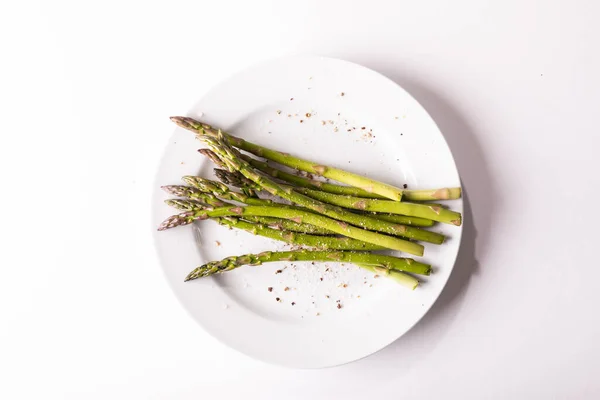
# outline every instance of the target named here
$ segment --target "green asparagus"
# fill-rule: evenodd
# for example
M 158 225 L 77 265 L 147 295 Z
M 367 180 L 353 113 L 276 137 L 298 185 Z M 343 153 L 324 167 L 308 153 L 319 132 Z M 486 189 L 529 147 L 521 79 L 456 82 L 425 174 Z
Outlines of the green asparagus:
M 380 212 L 397 214 L 427 218 L 436 221 L 460 225 L 461 221 L 461 214 L 445 209 L 439 204 L 420 204 L 377 199 L 369 199 L 329 193 L 314 189 L 296 188 L 285 185 L 279 185 L 285 190 L 298 192 L 317 200 L 330 204 L 346 208 L 355 209 L 363 211 Z M 218 169 L 217 176 L 232 186 L 245 187 L 254 190 L 261 190 L 260 185 L 237 176 L 238 172 L 228 174 Z
M 368 199 L 356 197 L 332 194 L 316 190 L 299 188 L 295 190 L 317 200 L 342 207 L 365 211 L 396 214 L 424 218 L 439 222 L 460 226 L 462 222 L 462 218 L 461 214 L 444 208 L 438 204 L 424 204 L 375 199 Z
M 387 221 L 383 221 L 368 215 L 358 215 L 345 210 L 340 209 L 348 222 L 366 229 L 376 231 L 410 239 L 424 241 L 436 244 L 441 244 L 444 240 L 444 236 L 440 234 L 413 227 L 396 224 L 391 224 Z M 200 191 L 210 191 L 216 196 L 233 196 L 231 199 L 251 205 L 264 205 L 279 206 L 310 211 L 310 209 L 294 206 L 289 206 L 263 199 L 245 197 L 236 192 L 232 191 L 224 184 L 199 177 L 191 176 L 186 176 L 182 178 L 188 184 L 200 189 Z M 284 190 L 294 194 L 292 188 L 288 186 L 282 186 Z M 256 186 L 250 188 L 253 190 L 257 190 L 261 187 L 253 182 L 250 183 Z M 324 214 L 334 218 L 340 219 L 331 214 Z
M 172 199 L 165 201 L 170 205 L 181 210 L 190 211 L 201 205 L 209 205 L 213 207 L 235 206 L 234 204 L 222 201 L 212 194 L 202 192 L 196 188 L 178 185 L 169 185 L 162 187 L 166 192 L 175 196 L 188 198 L 194 200 L 188 200 Z M 335 233 L 309 224 L 301 223 L 297 223 L 293 221 L 279 218 L 275 218 L 256 216 L 248 216 L 244 218 L 251 222 L 263 224 L 275 229 L 304 233 L 320 235 L 330 235 Z M 274 205 L 278 203 L 267 202 L 263 203 L 259 203 L 259 205 Z
M 170 217 L 160 224 L 158 230 L 164 230 L 188 224 L 194 221 L 216 217 L 237 216 L 244 218 L 248 216 L 264 216 L 288 219 L 300 223 L 307 223 L 327 229 L 341 235 L 360 240 L 369 243 L 419 256 L 423 255 L 424 248 L 420 244 L 362 229 L 325 216 L 301 210 L 272 206 L 248 206 L 244 207 L 221 207 L 210 210 L 187 211 Z
M 304 171 L 338 181 L 361 189 L 368 192 L 377 194 L 393 200 L 400 201 L 402 197 L 402 189 L 355 174 L 350 172 L 294 157 L 289 154 L 269 149 L 228 134 L 223 134 L 226 138 L 227 142 L 234 146 L 258 156 L 266 158 L 286 166 Z M 188 117 L 171 117 L 171 120 L 178 125 L 195 133 L 201 138 L 206 137 L 217 137 L 220 132 L 211 126 L 200 122 Z
M 365 213 L 362 215 L 367 215 L 374 218 L 403 225 L 407 225 L 429 227 L 434 225 L 435 221 L 429 219 L 410 216 L 406 216 L 397 214 L 375 213 Z M 222 169 L 214 169 L 214 171 L 217 176 L 224 184 L 234 186 L 242 189 L 244 188 L 248 190 L 259 190 L 258 186 L 253 182 L 248 182 L 248 179 L 246 178 L 238 172 L 232 172 Z M 437 206 L 442 207 L 442 205 L 429 203 L 428 206 Z M 335 197 L 333 197 L 331 201 L 335 201 Z M 283 184 L 282 187 L 286 188 Z
M 266 162 L 254 158 L 242 153 L 242 158 L 255 168 L 273 177 L 292 184 L 296 186 L 341 195 L 346 195 L 356 197 L 379 199 L 386 199 L 386 197 L 351 186 L 347 186 L 337 185 L 292 174 L 273 167 Z M 402 190 L 402 200 L 415 201 L 428 201 L 457 199 L 461 197 L 461 188 L 447 188 L 428 190 Z
M 229 227 L 241 229 L 257 235 L 284 242 L 290 244 L 307 246 L 325 250 L 382 250 L 386 248 L 363 242 L 359 240 L 344 237 L 322 236 L 313 235 L 283 230 L 274 229 L 262 224 L 245 221 L 235 217 L 217 217 L 211 218 L 220 224 Z M 180 200 L 175 199 L 166 201 L 167 204 L 181 210 L 189 211 L 204 210 L 214 210 L 213 208 L 197 201 L 189 200 Z
M 245 265 L 256 266 L 267 262 L 286 261 L 312 261 L 335 262 L 343 262 L 354 263 L 360 266 L 369 266 L 424 275 L 429 275 L 431 271 L 431 266 L 426 264 L 421 263 L 408 258 L 401 258 L 365 252 L 343 251 L 315 251 L 301 250 L 299 251 L 265 252 L 257 254 L 248 254 L 241 256 L 232 256 L 219 261 L 210 262 L 196 268 L 188 274 L 185 281 L 192 280 L 232 270 Z

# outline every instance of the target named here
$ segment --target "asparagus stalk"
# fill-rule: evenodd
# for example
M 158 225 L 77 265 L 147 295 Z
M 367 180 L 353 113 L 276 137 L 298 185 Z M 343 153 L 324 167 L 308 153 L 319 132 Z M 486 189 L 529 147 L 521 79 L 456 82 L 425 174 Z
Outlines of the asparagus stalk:
M 265 237 L 290 244 L 297 245 L 308 246 L 316 249 L 327 250 L 359 250 L 363 251 L 380 250 L 384 250 L 384 247 L 368 243 L 358 240 L 346 237 L 324 236 L 313 235 L 282 230 L 273 229 L 261 224 L 254 223 L 242 220 L 238 218 L 223 217 L 215 219 L 219 224 L 244 230 L 256 235 Z
M 440 222 L 456 225 L 461 225 L 461 214 L 444 208 L 438 204 L 420 204 L 387 200 L 373 199 L 369 199 L 328 193 L 313 189 L 299 188 L 294 188 L 284 185 L 279 185 L 282 189 L 292 193 L 296 191 L 316 200 L 341 207 L 365 211 L 389 213 L 424 218 Z M 250 185 L 247 181 L 240 182 L 237 178 L 235 174 L 227 175 L 221 172 L 218 175 L 233 185 L 249 186 Z M 256 183 L 249 187 L 255 191 L 261 188 L 261 184 Z M 228 188 L 223 183 L 219 185 Z M 201 180 L 203 178 L 194 178 Z M 261 177 L 257 173 L 256 176 Z M 427 240 L 422 238 L 420 240 Z
M 390 269 L 374 266 L 362 264 L 356 264 L 359 266 L 376 274 L 382 275 L 393 280 L 398 283 L 413 290 L 417 288 L 419 284 L 419 280 L 414 277 L 410 275 L 394 269 Z
M 386 197 L 354 187 L 338 185 L 294 175 L 273 167 L 266 162 L 254 158 L 244 154 L 240 156 L 255 168 L 273 177 L 292 184 L 296 186 L 341 195 L 345 195 L 357 197 L 379 199 L 386 199 Z M 402 200 L 415 201 L 431 201 L 457 199 L 461 197 L 461 187 L 454 188 L 446 188 L 426 190 L 402 190 Z
M 294 157 L 289 154 L 269 149 L 228 134 L 224 134 L 228 143 L 236 147 L 249 152 L 258 156 L 266 158 L 286 166 L 304 171 L 338 181 L 361 189 L 371 193 L 375 193 L 393 200 L 400 201 L 402 197 L 402 189 L 355 174 L 350 172 Z M 197 134 L 199 138 L 211 137 L 216 138 L 220 131 L 208 125 L 187 117 L 171 117 L 171 120 L 180 126 Z
M 322 236 L 333 235 L 335 233 L 325 229 L 317 227 L 313 225 L 302 223 L 297 223 L 293 221 L 277 218 L 253 216 L 244 218 L 248 221 L 258 223 L 267 226 L 272 229 L 290 231 L 292 232 L 303 233 Z
M 435 221 L 457 225 L 461 225 L 461 214 L 450 210 L 444 209 L 440 204 L 421 204 L 375 199 L 369 199 L 328 193 L 318 190 L 302 188 L 294 188 L 284 185 L 279 186 L 289 192 L 295 191 L 304 194 L 309 197 L 322 202 L 346 208 L 355 209 L 363 211 L 380 212 L 404 215 L 429 219 Z M 234 173 L 230 174 L 226 174 L 218 171 L 217 176 L 227 181 L 230 185 L 248 187 L 253 190 L 261 190 L 261 185 L 248 179 L 243 180 Z M 212 187 L 217 187 L 225 191 L 229 190 L 226 185 L 218 182 L 213 182 L 213 186 L 205 183 L 204 186 Z M 185 181 L 190 184 L 195 180 L 202 182 L 208 181 L 201 178 L 195 177 L 184 177 Z M 443 238 L 434 238 L 432 243 L 443 242 Z M 421 237 L 422 238 L 410 237 L 414 239 L 430 241 Z M 261 177 L 257 173 L 256 176 Z
M 198 152 L 210 159 L 214 164 L 222 168 L 225 168 L 225 166 L 217 155 L 209 149 L 202 148 L 204 149 L 198 149 Z
M 312 235 L 283 230 L 277 230 L 266 226 L 262 224 L 246 221 L 233 217 L 217 217 L 212 219 L 222 225 L 247 231 L 255 235 L 266 237 L 275 240 L 295 245 L 302 245 L 324 250 L 383 250 L 383 247 L 363 242 L 359 240 L 343 237 L 322 236 Z M 190 211 L 205 209 L 211 209 L 203 204 L 195 201 L 174 199 L 165 201 L 167 204 L 181 210 Z
M 406 238 L 440 244 L 444 242 L 444 236 L 438 233 L 428 231 L 417 228 L 396 224 L 390 224 L 389 222 L 376 219 L 371 216 L 358 215 L 345 210 L 339 209 L 346 217 L 346 222 L 363 227 L 363 228 Z M 233 195 L 235 200 L 251 205 L 275 205 L 292 208 L 298 208 L 303 209 L 300 207 L 283 205 L 268 200 L 242 197 L 239 193 L 232 191 L 224 184 L 199 177 L 189 176 L 181 178 L 187 183 L 198 188 L 202 191 L 211 191 L 218 196 L 224 196 Z M 251 190 L 260 190 L 261 186 L 250 180 Z M 288 191 L 293 195 L 294 194 L 292 188 L 288 186 L 282 186 L 283 190 Z M 306 209 L 304 208 L 305 211 L 311 211 Z M 331 213 L 330 216 L 335 218 Z
M 425 227 L 432 227 L 436 222 L 425 218 L 413 217 L 395 214 L 377 213 L 369 213 L 366 215 L 370 215 L 378 219 L 398 224 L 414 226 Z
M 326 192 L 368 198 L 387 198 L 385 197 L 356 187 L 348 186 L 336 185 L 321 181 L 307 178 L 295 175 L 270 166 L 268 163 L 254 158 L 244 154 L 241 154 L 242 158 L 255 168 L 275 178 L 292 184 L 299 187 L 318 189 Z
M 263 199 L 251 197 L 241 193 L 230 190 L 227 186 L 219 182 L 214 181 L 195 176 L 185 176 L 181 179 L 193 187 L 174 185 L 161 187 L 168 192 L 176 196 L 199 200 L 217 207 L 221 207 L 225 205 L 231 205 L 231 203 L 224 202 L 218 199 L 218 197 L 237 202 L 249 205 L 264 206 L 273 206 L 310 211 L 305 208 L 286 204 L 278 203 L 268 199 Z M 325 232 L 321 228 L 320 232 Z M 328 235 L 333 232 L 327 232 Z M 250 188 L 247 190 L 254 190 Z
M 314 199 L 296 192 L 289 186 L 282 187 L 268 177 L 259 174 L 247 163 L 237 156 L 238 152 L 227 144 L 222 135 L 217 138 L 205 137 L 203 139 L 228 167 L 231 172 L 238 171 L 254 182 L 261 188 L 272 194 L 329 217 L 371 230 L 411 239 L 426 241 L 439 244 L 443 242 L 444 236 L 440 234 L 402 225 L 398 225 L 367 216 L 362 216 Z
M 208 158 L 214 163 L 219 166 L 224 167 L 224 166 L 216 154 L 214 154 L 211 150 L 207 149 L 199 149 L 198 152 L 202 154 Z M 250 197 L 257 197 L 257 195 L 255 191 L 249 188 L 245 187 L 244 188 L 240 188 L 244 194 Z
M 166 192 L 174 196 L 186 198 L 196 200 L 215 207 L 221 207 L 232 204 L 221 200 L 212 194 L 203 192 L 196 188 L 180 185 L 166 185 L 160 187 Z
M 257 266 L 267 262 L 288 261 L 312 261 L 335 262 L 343 262 L 354 263 L 360 266 L 368 266 L 397 271 L 401 271 L 424 275 L 429 275 L 431 271 L 431 267 L 426 264 L 420 263 L 411 259 L 395 257 L 364 252 L 345 251 L 311 251 L 301 250 L 299 251 L 265 252 L 257 254 L 248 254 L 241 256 L 232 256 L 219 261 L 210 262 L 194 269 L 184 280 L 187 281 L 229 271 L 245 265 Z
M 263 216 L 287 219 L 300 223 L 306 223 L 321 227 L 342 235 L 369 243 L 419 256 L 423 255 L 424 247 L 419 244 L 359 228 L 325 216 L 297 209 L 274 206 L 247 206 L 245 207 L 221 207 L 210 210 L 187 211 L 170 217 L 161 223 L 157 230 L 164 230 L 191 223 L 196 220 L 218 217 L 236 216 L 244 218 L 248 216 Z
M 333 194 L 310 189 L 297 189 L 297 191 L 317 200 L 342 207 L 360 210 L 362 211 L 379 212 L 424 218 L 439 222 L 460 226 L 462 222 L 462 218 L 461 214 L 444 208 L 438 204 L 433 205 L 375 199 L 368 199 L 356 197 Z
M 196 200 L 186 200 L 172 199 L 166 201 L 169 205 L 184 211 L 191 211 L 196 208 L 207 205 L 214 207 L 235 206 L 234 204 L 222 201 L 212 194 L 202 192 L 196 188 L 177 185 L 171 185 L 161 187 L 167 192 L 175 196 Z M 278 218 L 255 216 L 248 216 L 244 218 L 251 222 L 259 223 L 268 226 L 273 229 L 285 230 L 295 232 L 322 235 L 330 235 L 335 233 L 309 224 L 299 223 L 289 220 Z M 259 203 L 259 205 L 276 205 L 266 200 L 265 203 Z
M 429 227 L 434 225 L 434 221 L 429 219 L 395 214 L 367 213 L 370 217 L 398 224 L 416 226 Z M 214 169 L 214 171 L 217 176 L 224 184 L 246 189 L 249 190 L 257 190 L 257 185 L 253 182 L 249 183 L 247 178 L 246 178 L 238 172 L 232 172 L 222 169 Z M 428 203 L 429 207 L 435 204 Z
M 262 205 L 267 206 L 272 205 L 276 205 L 287 206 L 270 200 L 254 198 L 238 192 L 232 191 L 223 185 L 226 190 L 219 189 L 215 186 L 211 188 L 211 185 L 198 184 L 201 181 L 209 181 L 202 178 L 188 179 L 193 177 L 183 177 L 184 181 L 192 183 L 192 187 L 180 185 L 169 185 L 160 187 L 165 191 L 175 196 L 188 198 L 198 200 L 217 207 L 230 204 L 221 200 L 217 197 L 250 205 Z
M 430 189 L 424 190 L 403 190 L 403 200 L 412 201 L 427 201 L 448 200 L 459 199 L 462 194 L 462 189 L 459 187 L 455 187 L 451 188 Z

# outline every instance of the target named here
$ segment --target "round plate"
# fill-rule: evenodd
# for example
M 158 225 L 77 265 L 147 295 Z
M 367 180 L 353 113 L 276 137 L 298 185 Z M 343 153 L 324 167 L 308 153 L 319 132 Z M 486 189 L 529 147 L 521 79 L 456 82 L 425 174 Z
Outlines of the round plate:
M 226 344 L 254 358 L 291 367 L 316 368 L 347 363 L 378 351 L 404 334 L 429 310 L 446 283 L 458 254 L 462 228 L 438 223 L 432 230 L 448 235 L 446 243 L 439 246 L 427 243 L 422 260 L 434 266 L 434 272 L 414 291 L 350 264 L 322 263 L 275 263 L 254 267 L 243 267 L 221 275 L 184 283 L 183 278 L 197 265 L 229 256 L 286 248 L 281 243 L 221 226 L 213 221 L 203 221 L 192 225 L 155 233 L 155 242 L 166 277 L 184 307 L 207 331 Z M 290 57 L 258 65 L 236 75 L 213 89 L 187 114 L 247 140 L 324 164 L 344 168 L 397 186 L 418 189 L 460 186 L 459 175 L 450 151 L 439 129 L 424 109 L 401 87 L 378 73 L 350 62 L 320 57 Z M 153 216 L 154 226 L 175 212 L 162 202 L 169 197 L 159 189 L 159 185 L 180 184 L 182 175 L 213 177 L 212 164 L 196 151 L 203 146 L 190 132 L 177 128 L 168 144 L 157 174 Z M 449 202 L 453 210 L 462 212 L 462 199 Z

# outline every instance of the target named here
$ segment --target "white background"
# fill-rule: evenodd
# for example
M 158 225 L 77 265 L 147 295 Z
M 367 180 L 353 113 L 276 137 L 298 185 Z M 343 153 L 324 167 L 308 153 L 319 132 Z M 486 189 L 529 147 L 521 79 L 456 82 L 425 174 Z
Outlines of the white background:
M 598 259 L 599 135 L 600 88 L 599 3 L 594 1 L 369 1 L 353 7 L 347 1 L 137 1 L 67 2 L 4 1 L 0 7 L 0 161 L 2 224 L 0 292 L 0 398 L 222 399 L 439 398 L 460 399 L 590 399 L 600 397 L 600 267 Z M 289 370 L 262 364 L 228 349 L 203 332 L 181 308 L 164 280 L 153 249 L 149 219 L 153 177 L 162 149 L 173 129 L 167 116 L 184 113 L 211 85 L 254 63 L 284 54 L 324 54 L 354 61 L 388 75 L 412 93 L 432 115 L 449 141 L 462 175 L 467 201 L 463 246 L 451 281 L 430 313 L 404 337 L 377 354 L 349 365 L 323 370 Z

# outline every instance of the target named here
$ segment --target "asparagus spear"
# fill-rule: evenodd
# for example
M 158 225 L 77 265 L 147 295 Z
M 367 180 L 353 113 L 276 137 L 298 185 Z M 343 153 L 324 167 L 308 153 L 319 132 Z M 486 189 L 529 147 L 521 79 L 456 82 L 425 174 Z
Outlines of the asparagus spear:
M 292 184 L 296 186 L 321 190 L 326 192 L 340 194 L 369 198 L 387 198 L 385 197 L 356 187 L 336 185 L 321 181 L 307 178 L 295 175 L 270 166 L 268 163 L 254 158 L 244 154 L 241 154 L 242 158 L 255 168 L 273 177 Z
M 233 217 L 218 217 L 216 218 L 211 218 L 220 224 L 228 227 L 241 229 L 257 235 L 284 242 L 290 244 L 307 246 L 319 249 L 328 250 L 382 250 L 386 248 L 346 237 L 318 236 L 270 228 L 262 224 L 246 221 Z M 167 204 L 181 210 L 192 211 L 205 209 L 210 211 L 210 207 L 198 202 L 189 200 L 174 200 L 166 200 Z
M 238 218 L 223 217 L 215 219 L 219 224 L 244 230 L 256 235 L 261 236 L 295 245 L 302 245 L 324 250 L 360 250 L 364 251 L 371 250 L 384 250 L 384 247 L 368 243 L 358 240 L 346 237 L 324 236 L 313 235 L 282 230 L 273 229 L 261 224 L 254 223 L 242 220 Z
M 407 216 L 395 214 L 377 213 L 369 213 L 367 214 L 375 218 L 386 221 L 399 224 L 423 227 L 432 227 L 436 222 L 429 219 Z
M 221 200 L 212 194 L 203 192 L 196 188 L 180 185 L 166 185 L 161 187 L 164 191 L 174 196 L 186 198 L 196 200 L 215 207 L 221 207 L 232 204 Z
M 398 214 L 409 216 L 414 216 L 457 225 L 461 225 L 461 215 L 459 213 L 445 209 L 439 204 L 421 204 L 391 201 L 392 200 L 370 199 L 349 196 L 332 194 L 318 190 L 302 188 L 294 188 L 284 185 L 280 186 L 288 191 L 293 190 L 325 203 L 336 205 L 341 207 L 355 209 L 363 211 L 371 211 Z M 236 186 L 242 186 L 254 190 L 260 190 L 261 186 L 247 179 L 244 180 L 235 173 L 227 174 L 223 172 L 218 172 L 217 175 L 229 184 Z
M 318 190 L 325 192 L 341 195 L 345 195 L 357 197 L 379 199 L 386 199 L 386 197 L 354 187 L 338 185 L 299 176 L 274 168 L 266 162 L 256 159 L 242 153 L 242 158 L 255 168 L 271 176 L 299 187 Z M 402 200 L 415 201 L 428 201 L 457 199 L 461 197 L 461 187 L 454 188 L 446 188 L 426 190 L 402 190 Z
M 444 236 L 438 233 L 428 231 L 417 228 L 396 224 L 390 224 L 389 222 L 376 219 L 371 216 L 359 215 L 350 212 L 346 210 L 339 209 L 342 215 L 346 217 L 345 221 L 362 227 L 367 229 L 390 234 L 411 239 L 424 241 L 436 244 L 441 244 L 444 240 Z M 309 209 L 293 206 L 282 205 L 268 200 L 242 197 L 239 193 L 232 191 L 224 184 L 199 177 L 190 176 L 186 176 L 182 178 L 186 183 L 198 188 L 202 191 L 209 191 L 218 196 L 224 196 L 233 195 L 235 200 L 251 205 L 274 205 L 310 211 Z M 283 190 L 293 195 L 302 196 L 293 192 L 292 188 L 288 186 L 282 186 Z M 261 187 L 251 180 L 252 190 L 259 190 Z M 323 214 L 336 218 L 333 213 L 327 214 Z
M 258 223 L 266 226 L 272 229 L 289 231 L 293 232 L 304 233 L 321 236 L 334 235 L 335 233 L 325 229 L 317 227 L 313 225 L 302 223 L 297 223 L 293 221 L 278 218 L 253 216 L 244 218 L 248 221 Z
M 338 181 L 359 188 L 368 192 L 375 193 L 393 200 L 400 201 L 402 197 L 402 189 L 355 174 L 350 172 L 294 157 L 289 154 L 269 149 L 228 134 L 224 134 L 228 143 L 243 150 L 247 151 L 258 156 L 263 157 L 287 166 Z M 213 137 L 217 137 L 220 131 L 208 125 L 187 117 L 171 117 L 171 120 L 180 126 L 197 134 L 199 138 Z
M 370 217 L 398 224 L 416 226 L 429 227 L 434 225 L 434 221 L 430 219 L 394 214 L 372 213 L 367 213 Z M 241 188 L 245 188 L 248 190 L 256 190 L 256 184 L 253 182 L 249 183 L 247 178 L 246 178 L 238 172 L 232 172 L 222 169 L 213 169 L 218 178 L 225 184 Z M 428 203 L 429 207 L 435 204 Z
M 198 152 L 210 159 L 214 164 L 222 168 L 225 168 L 225 166 L 217 155 L 209 149 L 201 148 L 203 149 L 198 149 Z
M 273 229 L 285 230 L 295 232 L 322 235 L 330 235 L 335 233 L 309 224 L 299 223 L 289 220 L 278 218 L 255 216 L 248 216 L 244 218 L 251 222 L 259 223 L 268 226 Z M 235 206 L 234 204 L 222 201 L 212 194 L 202 192 L 196 188 L 177 185 L 169 185 L 162 187 L 166 192 L 175 196 L 188 198 L 193 200 L 197 206 L 206 204 L 214 207 Z M 190 206 L 190 200 L 168 199 L 167 204 L 185 211 L 191 211 L 194 207 Z M 273 205 L 277 204 L 266 201 L 265 203 L 259 203 L 259 205 Z
M 208 137 L 202 138 L 221 159 L 231 172 L 238 171 L 263 189 L 275 195 L 329 217 L 359 226 L 367 229 L 413 239 L 426 241 L 439 244 L 444 240 L 443 235 L 402 225 L 396 225 L 367 216 L 362 216 L 314 199 L 296 192 L 290 186 L 282 187 L 268 177 L 260 175 L 247 163 L 238 156 L 238 152 L 228 145 L 224 137 L 220 134 L 218 138 Z
M 300 223 L 307 223 L 324 228 L 339 234 L 390 249 L 402 251 L 419 256 L 423 255 L 424 249 L 422 245 L 390 236 L 362 229 L 325 216 L 301 210 L 276 206 L 247 206 L 245 207 L 221 207 L 210 210 L 187 211 L 170 217 L 161 223 L 158 230 L 163 230 L 191 223 L 196 220 L 218 217 L 235 216 L 243 217 L 250 216 L 264 216 L 288 219 Z
M 228 187 L 220 183 L 199 177 L 185 176 L 181 179 L 192 186 L 171 185 L 163 186 L 162 189 L 175 196 L 198 200 L 216 207 L 220 207 L 233 204 L 222 201 L 218 197 L 250 205 L 263 206 L 272 206 L 309 211 L 305 208 L 296 206 L 279 203 L 266 199 L 262 199 L 251 197 L 241 193 L 230 190 Z M 330 231 L 326 232 L 322 229 L 318 230 L 324 234 L 333 234 Z
M 439 222 L 460 226 L 462 222 L 461 214 L 444 208 L 440 205 L 423 204 L 375 199 L 368 199 L 356 197 L 333 194 L 310 189 L 297 189 L 297 191 L 317 200 L 343 207 L 365 211 L 389 213 L 424 218 Z
M 208 158 L 214 163 L 219 166 L 224 166 L 221 162 L 219 158 L 213 152 L 208 149 L 199 149 L 198 152 L 202 154 Z M 244 194 L 250 197 L 258 197 L 255 191 L 249 188 L 245 187 L 244 188 L 240 188 Z
M 417 288 L 419 284 L 419 280 L 410 275 L 394 269 L 390 269 L 374 266 L 362 264 L 356 264 L 362 268 L 368 270 L 376 274 L 382 275 L 397 282 L 398 283 L 409 288 L 413 290 Z
M 335 262 L 344 262 L 355 263 L 360 266 L 364 265 L 396 271 L 401 271 L 425 275 L 429 275 L 431 270 L 431 266 L 406 258 L 399 258 L 383 255 L 364 252 L 345 251 L 313 251 L 301 250 L 299 251 L 265 252 L 257 254 L 248 254 L 241 256 L 232 256 L 219 261 L 210 262 L 194 269 L 184 280 L 187 281 L 209 276 L 215 274 L 226 272 L 245 265 L 249 265 L 254 266 L 269 262 L 284 261 L 312 261 Z
M 430 189 L 422 190 L 403 190 L 403 200 L 414 201 L 427 201 L 448 200 L 459 199 L 462 194 L 462 189 L 459 187 L 455 187 L 451 188 Z
M 198 183 L 202 181 L 209 181 L 202 178 L 198 178 L 193 180 L 188 177 L 183 177 L 186 183 L 191 182 L 193 187 L 178 185 L 168 185 L 160 187 L 165 191 L 176 196 L 199 200 L 217 207 L 229 204 L 220 200 L 218 197 L 250 205 L 262 205 L 267 206 L 272 205 L 276 205 L 287 206 L 270 200 L 254 198 L 241 193 L 229 190 L 226 186 L 223 186 L 226 190 L 221 187 Z M 217 183 L 210 181 L 212 183 Z

